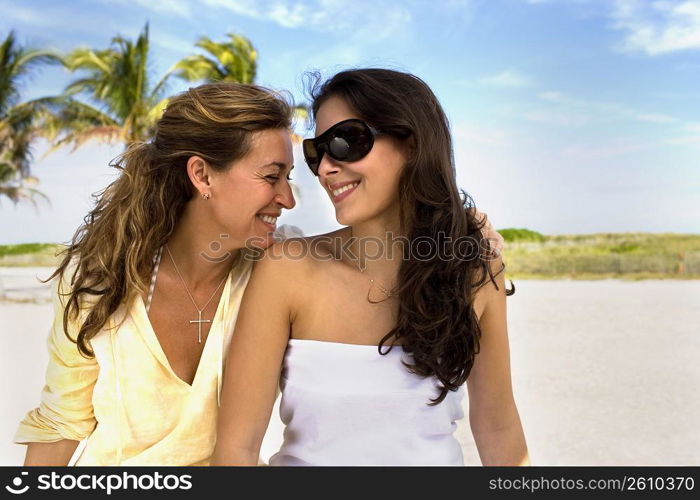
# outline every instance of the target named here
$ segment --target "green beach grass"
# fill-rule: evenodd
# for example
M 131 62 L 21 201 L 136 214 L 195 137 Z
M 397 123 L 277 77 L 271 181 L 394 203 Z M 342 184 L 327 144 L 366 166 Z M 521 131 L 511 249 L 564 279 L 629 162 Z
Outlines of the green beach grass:
M 504 257 L 507 279 L 621 279 L 630 280 L 653 279 L 700 279 L 700 234 L 660 233 L 603 233 L 568 235 L 546 235 L 527 229 L 507 228 L 498 230 L 505 240 Z M 57 253 L 65 247 L 57 244 L 31 243 L 25 244 L 0 246 L 0 266 L 15 267 L 25 267 L 56 266 L 58 262 Z
M 54 267 L 58 265 L 59 261 L 57 254 L 66 247 L 64 245 L 45 243 L 23 243 L 25 244 L 7 245 L 0 245 L 0 266 L 5 267 Z
M 571 235 L 545 235 L 526 229 L 507 228 L 499 230 L 505 239 L 504 256 L 507 277 L 514 279 L 610 279 L 700 279 L 700 234 L 660 233 L 602 233 Z

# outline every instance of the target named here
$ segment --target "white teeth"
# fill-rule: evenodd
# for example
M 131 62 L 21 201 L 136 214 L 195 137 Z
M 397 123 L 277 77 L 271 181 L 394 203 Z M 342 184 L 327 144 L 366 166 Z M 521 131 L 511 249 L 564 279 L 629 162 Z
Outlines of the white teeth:
M 273 225 L 276 223 L 277 217 L 274 217 L 266 215 L 258 215 L 262 220 L 268 223 Z
M 344 192 L 345 192 L 358 186 L 360 182 L 356 182 L 342 187 L 338 189 L 332 191 L 333 196 L 337 196 Z

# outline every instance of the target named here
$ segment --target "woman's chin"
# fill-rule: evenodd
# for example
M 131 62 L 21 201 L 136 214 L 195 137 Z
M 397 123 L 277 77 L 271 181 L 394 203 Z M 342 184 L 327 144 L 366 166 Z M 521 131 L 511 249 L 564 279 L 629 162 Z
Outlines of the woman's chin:
M 248 238 L 245 245 L 247 248 L 264 250 L 274 244 L 275 240 L 273 236 L 273 232 L 271 231 L 266 234 L 258 234 L 252 237 Z
M 363 222 L 366 218 L 359 217 L 355 214 L 346 213 L 340 212 L 336 212 L 336 219 L 338 223 L 344 226 L 350 226 L 358 224 Z
M 336 208 L 335 217 L 337 222 L 342 225 L 347 226 L 351 225 L 355 223 L 355 218 L 351 216 L 351 214 L 346 210 L 337 210 Z

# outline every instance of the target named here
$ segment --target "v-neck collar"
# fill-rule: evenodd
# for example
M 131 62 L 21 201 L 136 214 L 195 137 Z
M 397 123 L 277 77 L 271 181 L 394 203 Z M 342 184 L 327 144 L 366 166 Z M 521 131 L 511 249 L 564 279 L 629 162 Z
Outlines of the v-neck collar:
M 156 359 L 160 362 L 177 382 L 191 391 L 197 383 L 207 355 L 211 345 L 221 344 L 216 340 L 211 338 L 220 336 L 225 320 L 225 314 L 228 309 L 233 268 L 229 273 L 206 339 L 191 385 L 178 376 L 174 371 L 158 339 L 147 313 L 143 299 L 140 294 L 135 295 L 132 313 L 135 317 L 136 328 Z

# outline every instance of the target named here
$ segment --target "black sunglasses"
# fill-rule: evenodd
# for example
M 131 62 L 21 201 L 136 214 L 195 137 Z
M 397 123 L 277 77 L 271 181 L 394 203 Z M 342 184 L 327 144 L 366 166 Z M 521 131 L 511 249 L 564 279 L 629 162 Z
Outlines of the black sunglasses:
M 334 160 L 350 162 L 358 161 L 370 152 L 374 143 L 374 137 L 382 132 L 366 124 L 363 120 L 353 118 L 339 122 L 331 127 L 321 135 L 312 139 L 303 140 L 303 151 L 306 162 L 314 175 L 318 177 L 318 170 L 322 157 L 326 153 Z

